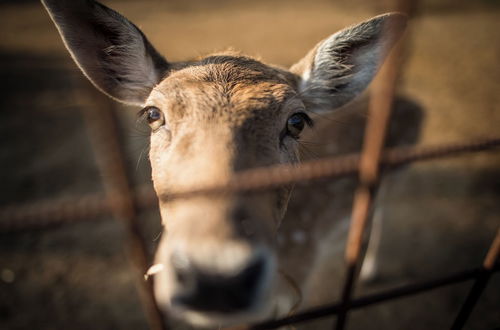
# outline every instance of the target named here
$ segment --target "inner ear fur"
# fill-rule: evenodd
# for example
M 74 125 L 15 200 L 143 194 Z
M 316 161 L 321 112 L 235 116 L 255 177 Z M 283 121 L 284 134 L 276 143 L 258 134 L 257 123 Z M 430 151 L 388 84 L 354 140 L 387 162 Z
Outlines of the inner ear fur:
M 154 87 L 170 68 L 170 64 L 159 54 L 139 29 L 119 13 L 93 0 L 41 0 L 54 22 L 71 56 L 86 76 L 96 87 L 116 100 L 129 104 L 142 105 Z
M 334 34 L 319 43 L 303 58 L 291 67 L 290 71 L 298 76 L 298 88 L 306 105 L 310 108 L 329 110 L 337 108 L 347 103 L 363 92 L 374 77 L 389 51 L 400 37 L 405 29 L 407 19 L 404 14 L 396 13 L 388 13 L 349 27 Z

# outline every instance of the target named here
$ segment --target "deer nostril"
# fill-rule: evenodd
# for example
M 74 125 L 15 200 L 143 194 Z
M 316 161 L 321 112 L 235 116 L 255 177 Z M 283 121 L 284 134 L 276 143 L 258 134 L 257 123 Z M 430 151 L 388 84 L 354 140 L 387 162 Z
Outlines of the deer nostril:
M 256 291 L 258 289 L 258 285 L 263 275 L 264 269 L 265 267 L 263 258 L 260 258 L 256 260 L 248 267 L 237 277 L 237 281 L 241 287 L 247 288 L 252 291 Z
M 266 262 L 265 258 L 260 257 L 253 260 L 249 265 L 239 272 L 235 274 L 228 274 L 214 273 L 203 271 L 194 267 L 175 269 L 178 283 L 178 290 L 172 301 L 173 303 L 189 309 L 207 312 L 211 312 L 230 313 L 250 309 L 253 305 L 261 289 L 262 283 L 265 278 Z

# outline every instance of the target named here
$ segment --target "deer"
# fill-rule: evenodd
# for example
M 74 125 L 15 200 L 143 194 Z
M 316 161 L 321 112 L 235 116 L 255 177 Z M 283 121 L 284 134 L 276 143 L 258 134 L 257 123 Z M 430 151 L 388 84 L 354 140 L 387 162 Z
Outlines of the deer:
M 97 89 L 117 101 L 140 108 L 139 115 L 151 127 L 150 150 L 151 176 L 162 220 L 163 234 L 155 254 L 154 294 L 161 310 L 196 326 L 225 326 L 262 320 L 274 314 L 283 300 L 289 303 L 295 299 L 280 275 L 281 261 L 277 252 L 277 233 L 285 214 L 293 189 L 291 185 L 259 192 L 237 192 L 221 195 L 202 195 L 179 199 L 168 199 L 168 191 L 187 190 L 196 185 L 223 182 L 242 170 L 279 164 L 296 164 L 300 162 L 299 146 L 303 132 L 313 126 L 313 114 L 332 112 L 350 103 L 368 87 L 390 50 L 405 30 L 406 16 L 400 13 L 387 13 L 346 28 L 321 41 L 301 59 L 289 68 L 272 65 L 234 51 L 226 51 L 183 62 L 170 62 L 157 51 L 139 28 L 119 13 L 94 0 L 40 0 L 49 14 L 74 62 Z

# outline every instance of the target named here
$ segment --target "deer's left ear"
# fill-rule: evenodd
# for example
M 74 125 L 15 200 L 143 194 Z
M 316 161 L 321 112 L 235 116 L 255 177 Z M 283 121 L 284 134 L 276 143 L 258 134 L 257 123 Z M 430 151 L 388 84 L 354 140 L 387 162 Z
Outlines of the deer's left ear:
M 139 29 L 127 19 L 115 11 L 93 0 L 42 0 L 43 4 L 49 13 L 59 31 L 66 46 L 76 63 L 91 82 L 99 89 L 116 100 L 129 104 L 142 105 L 154 87 L 171 66 L 154 48 Z
M 391 13 L 376 17 L 338 32 L 321 42 L 301 60 L 291 67 L 290 71 L 299 76 L 299 90 L 306 105 L 310 108 L 320 110 L 330 110 L 341 106 L 350 101 L 367 87 L 375 75 L 388 52 L 404 31 L 406 23 L 406 16 L 398 13 Z

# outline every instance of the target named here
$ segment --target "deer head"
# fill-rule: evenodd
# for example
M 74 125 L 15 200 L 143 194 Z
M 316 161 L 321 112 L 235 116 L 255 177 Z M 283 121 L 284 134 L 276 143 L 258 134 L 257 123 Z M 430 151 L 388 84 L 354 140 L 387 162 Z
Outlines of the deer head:
M 388 51 L 403 30 L 405 19 L 401 14 L 382 15 L 334 34 L 321 42 L 289 70 L 264 64 L 252 58 L 235 53 L 215 54 L 196 60 L 173 64 L 160 55 L 136 26 L 118 13 L 93 0 L 42 0 L 72 57 L 89 80 L 100 90 L 118 101 L 142 107 L 140 113 L 151 126 L 150 157 L 154 187 L 160 199 L 159 204 L 165 231 L 154 259 L 165 268 L 155 276 L 155 293 L 160 306 L 199 324 L 226 324 L 256 319 L 268 315 L 276 282 L 275 234 L 285 212 L 292 187 L 256 193 L 237 193 L 221 196 L 203 196 L 172 200 L 162 198 L 168 191 L 188 189 L 192 186 L 228 180 L 235 172 L 245 169 L 281 163 L 299 162 L 298 147 L 301 131 L 313 123 L 308 114 L 313 110 L 332 110 L 345 104 L 363 91 L 372 79 Z

